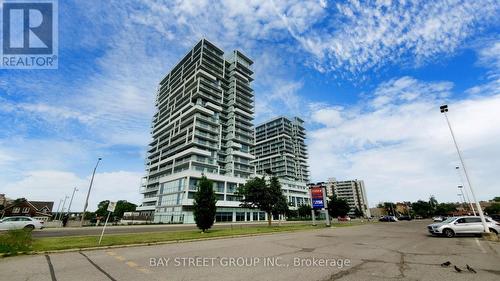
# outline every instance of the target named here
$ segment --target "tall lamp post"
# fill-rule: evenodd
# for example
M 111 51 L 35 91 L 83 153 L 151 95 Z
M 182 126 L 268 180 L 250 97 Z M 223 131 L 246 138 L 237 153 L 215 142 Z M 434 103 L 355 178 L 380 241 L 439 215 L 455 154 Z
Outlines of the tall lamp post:
M 84 218 L 86 210 L 88 206 L 88 202 L 92 186 L 96 170 L 99 164 L 99 163 L 102 159 L 103 158 L 98 158 L 98 160 L 94 169 L 93 172 L 90 183 L 88 191 L 86 198 L 82 215 L 80 223 L 80 227 L 84 226 L 83 225 Z
M 70 214 L 70 210 L 74 196 L 75 192 L 78 191 L 77 187 L 74 187 L 74 188 L 70 201 L 67 212 L 68 218 Z
M 475 203 L 484 228 L 484 232 L 489 233 L 490 233 L 488 226 L 487 226 L 485 218 L 483 212 L 479 203 L 476 198 L 470 178 L 466 169 L 466 167 L 460 150 L 458 145 L 453 131 L 447 115 L 448 110 L 448 106 L 447 105 L 443 105 L 439 107 L 442 114 L 443 113 L 447 122 L 447 124 L 450 130 L 453 141 L 455 146 L 464 171 L 465 176 L 471 191 L 472 196 Z
M 471 202 L 466 188 L 465 187 L 462 176 L 459 169 L 461 168 L 458 166 L 456 166 L 456 169 L 462 184 L 463 190 L 465 191 L 465 195 L 467 199 L 468 204 L 469 204 L 472 211 L 474 215 L 475 217 L 476 215 L 476 213 L 472 203 Z

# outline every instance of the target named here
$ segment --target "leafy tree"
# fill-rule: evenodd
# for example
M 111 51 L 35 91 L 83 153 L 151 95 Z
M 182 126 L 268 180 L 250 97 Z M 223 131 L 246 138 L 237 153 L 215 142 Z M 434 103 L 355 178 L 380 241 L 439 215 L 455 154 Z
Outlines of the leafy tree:
M 484 209 L 486 213 L 491 214 L 489 215 L 496 214 L 500 214 L 500 205 L 499 203 L 496 203 L 492 204 Z
M 364 215 L 363 211 L 357 207 L 354 209 L 354 216 L 357 217 L 363 217 Z
M 96 209 L 95 214 L 95 215 L 99 217 L 104 217 L 106 216 L 108 212 L 107 209 L 110 201 L 109 200 L 105 200 L 98 203 L 97 211 Z
M 420 216 L 424 218 L 430 217 L 432 214 L 433 213 L 432 210 L 430 203 L 422 200 L 418 200 L 418 201 L 411 204 L 412 208 L 413 211 L 415 215 Z
M 500 197 L 494 197 L 493 200 L 495 202 L 500 202 Z
M 347 201 L 348 200 L 346 200 L 342 198 L 338 198 L 334 193 L 331 197 L 329 197 L 330 201 L 328 203 L 328 212 L 330 216 L 335 218 L 338 217 L 343 217 L 347 216 L 348 212 L 350 211 L 350 207 Z
M 439 203 L 434 211 L 434 214 L 437 215 L 445 215 L 450 214 L 456 211 L 456 204 L 454 203 Z
M 272 177 L 268 185 L 264 177 L 260 178 L 256 177 L 248 180 L 245 185 L 241 186 L 238 190 L 237 194 L 243 196 L 240 206 L 247 208 L 257 208 L 267 213 L 268 219 L 268 225 L 271 226 L 272 218 L 272 213 L 285 213 L 285 204 L 287 209 L 286 199 L 282 193 L 280 184 L 276 177 Z
M 94 218 L 95 217 L 95 213 L 94 212 L 90 212 L 86 211 L 84 217 L 85 220 L 90 220 Z
M 111 221 L 115 221 L 120 220 L 123 216 L 124 212 L 136 211 L 135 210 L 137 206 L 138 205 L 136 205 L 125 200 L 118 200 L 116 203 L 115 210 L 110 216 Z M 95 214 L 96 216 L 105 218 L 108 214 L 107 210 L 110 200 L 104 200 L 99 203 L 98 206 L 97 211 L 96 209 Z
M 123 217 L 124 212 L 132 212 L 136 210 L 137 205 L 133 203 L 129 202 L 125 200 L 120 200 L 118 201 L 117 201 L 115 209 L 112 215 L 115 221 L 118 220 L 122 219 Z
M 215 219 L 216 211 L 216 201 L 217 203 L 216 195 L 213 189 L 213 183 L 204 176 L 198 181 L 198 189 L 194 196 L 194 202 L 193 200 L 194 210 L 193 212 L 195 221 L 198 228 L 204 232 L 212 227 Z
M 286 214 L 289 210 L 288 204 L 286 198 L 283 194 L 282 192 L 281 185 L 277 177 L 272 177 L 270 180 L 269 187 L 272 191 L 272 193 L 277 195 L 276 197 L 277 199 L 276 204 L 273 206 L 272 213 L 277 216 Z
M 429 201 L 430 209 L 431 207 L 431 212 L 435 213 L 436 209 L 438 205 L 438 202 L 433 195 L 431 197 L 430 195 Z
M 298 213 L 299 217 L 306 218 L 310 217 L 311 215 L 311 211 L 312 209 L 310 205 L 304 204 L 299 206 L 297 212 L 298 210 Z

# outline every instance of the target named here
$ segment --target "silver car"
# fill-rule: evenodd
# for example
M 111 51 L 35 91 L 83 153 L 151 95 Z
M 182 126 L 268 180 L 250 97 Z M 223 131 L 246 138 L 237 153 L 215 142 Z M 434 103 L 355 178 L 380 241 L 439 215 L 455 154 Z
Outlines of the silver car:
M 23 229 L 32 230 L 36 228 L 37 229 L 42 229 L 43 227 L 43 222 L 33 218 L 24 216 L 16 216 L 14 217 L 7 217 L 1 220 L 0 221 L 0 231 L 5 230 Z
M 484 228 L 482 224 L 481 220 L 479 216 L 460 216 L 458 217 L 450 217 L 445 220 L 441 222 L 431 224 L 427 226 L 429 232 L 433 235 L 443 235 L 450 238 L 460 234 L 479 234 L 484 232 Z M 500 224 L 488 217 L 486 217 L 486 223 L 490 231 L 496 234 L 500 233 Z

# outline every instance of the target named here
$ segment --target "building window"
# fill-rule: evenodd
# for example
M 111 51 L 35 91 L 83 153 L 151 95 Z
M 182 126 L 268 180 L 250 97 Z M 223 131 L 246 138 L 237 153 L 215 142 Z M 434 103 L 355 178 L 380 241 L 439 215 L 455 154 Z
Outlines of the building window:
M 20 212 L 20 208 L 18 207 L 14 207 L 12 211 L 12 213 L 19 213 Z
M 30 211 L 29 207 L 25 207 L 22 209 L 22 213 L 29 213 L 29 209 Z

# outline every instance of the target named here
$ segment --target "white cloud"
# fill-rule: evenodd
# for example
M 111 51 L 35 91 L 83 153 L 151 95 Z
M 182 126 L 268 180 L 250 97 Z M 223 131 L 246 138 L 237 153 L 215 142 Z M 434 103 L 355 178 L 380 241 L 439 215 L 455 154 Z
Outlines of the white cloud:
M 498 18 L 498 2 L 489 0 L 479 1 L 379 1 L 367 3 L 352 0 L 345 3 L 336 3 L 337 13 L 329 16 L 326 26 L 313 29 L 302 30 L 294 25 L 287 23 L 292 19 L 284 18 L 292 36 L 301 43 L 302 47 L 317 57 L 318 71 L 333 70 L 338 72 L 359 73 L 388 63 L 399 62 L 414 64 L 419 64 L 438 55 L 445 56 L 452 54 L 470 36 L 476 33 L 479 28 L 488 24 Z M 308 19 L 311 26 L 321 22 L 321 18 L 317 18 L 312 13 Z
M 64 196 L 71 196 L 74 186 L 80 190 L 75 195 L 71 209 L 77 211 L 83 210 L 84 201 L 87 193 L 90 181 L 90 176 L 83 178 L 79 177 L 73 173 L 69 172 L 54 170 L 36 170 L 26 172 L 24 176 L 21 180 L 2 185 L 2 192 L 6 193 L 8 197 L 13 198 L 25 197 L 30 200 L 41 200 L 54 201 L 54 212 L 59 204 L 59 199 L 64 199 Z M 96 173 L 89 201 L 89 205 L 88 209 L 92 211 L 96 209 L 98 203 L 103 200 L 125 200 L 138 204 L 140 203 L 140 197 L 139 190 L 141 174 L 137 173 L 121 171 L 106 173 Z M 69 198 L 66 203 L 67 208 L 69 204 Z
M 311 116 L 314 121 L 322 124 L 321 128 L 312 130 L 309 134 L 310 162 L 313 180 L 321 181 L 331 177 L 342 179 L 360 178 L 365 180 L 371 205 L 384 200 L 391 200 L 395 201 L 425 199 L 432 193 L 441 201 L 457 201 L 456 186 L 460 181 L 453 168 L 459 163 L 444 117 L 439 113 L 439 106 L 443 101 L 442 95 L 451 91 L 451 85 L 444 82 L 422 82 L 410 77 L 404 77 L 384 83 L 374 91 L 374 95 L 366 100 L 366 104 L 350 107 L 324 107 Z M 450 102 L 449 116 L 466 159 L 478 196 L 482 199 L 490 199 L 497 195 L 498 187 L 495 181 L 496 169 L 500 163 L 500 150 L 496 142 L 500 137 L 500 128 L 494 125 L 498 118 L 496 109 L 500 107 L 500 94 L 490 96 L 476 96 L 467 99 Z M 410 86 L 417 95 L 406 98 Z M 375 102 L 381 97 L 389 97 L 382 103 Z M 399 97 L 398 92 L 402 94 L 403 98 Z

